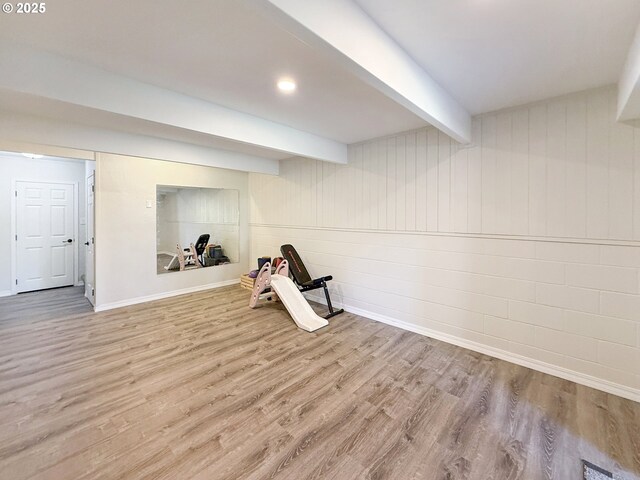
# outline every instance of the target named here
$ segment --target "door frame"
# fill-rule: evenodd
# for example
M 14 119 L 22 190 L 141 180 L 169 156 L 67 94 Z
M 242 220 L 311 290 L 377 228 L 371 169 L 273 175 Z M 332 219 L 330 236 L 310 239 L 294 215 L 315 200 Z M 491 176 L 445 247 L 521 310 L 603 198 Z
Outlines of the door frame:
M 96 247 L 95 236 L 96 198 L 96 170 L 94 167 L 89 176 L 85 175 L 85 230 L 85 238 L 87 242 L 92 242 L 91 246 L 93 251 L 92 260 L 92 269 L 93 275 L 92 284 L 93 294 L 90 299 L 87 295 L 87 273 L 89 269 L 89 256 L 86 248 L 84 249 L 85 261 L 85 275 L 84 286 L 85 290 L 84 295 L 95 309 L 96 287 L 96 271 L 95 267 Z M 89 199 L 88 182 L 91 177 L 93 177 L 93 192 L 92 190 L 93 200 L 92 206 L 93 208 L 92 216 L 93 221 L 92 223 L 93 231 L 89 233 L 89 217 L 90 213 L 89 204 Z
M 47 184 L 72 185 L 73 189 L 74 198 L 73 207 L 73 233 L 74 237 L 73 248 L 73 257 L 74 261 L 73 274 L 73 282 L 74 286 L 79 286 L 79 249 L 78 245 L 79 231 L 79 211 L 78 182 L 50 181 L 43 181 L 39 179 L 34 180 L 26 178 L 11 178 L 11 189 L 14 193 L 11 197 L 11 294 L 15 296 L 18 292 L 16 283 L 17 279 L 17 243 L 16 239 L 17 231 L 17 202 L 16 200 L 17 182 L 23 182 Z

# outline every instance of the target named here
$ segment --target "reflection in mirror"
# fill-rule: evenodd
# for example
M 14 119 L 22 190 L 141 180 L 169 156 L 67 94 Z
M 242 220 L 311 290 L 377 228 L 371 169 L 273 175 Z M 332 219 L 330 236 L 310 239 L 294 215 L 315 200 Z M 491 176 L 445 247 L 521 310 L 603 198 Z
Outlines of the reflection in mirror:
M 157 274 L 215 266 L 239 262 L 239 194 L 238 190 L 156 185 Z

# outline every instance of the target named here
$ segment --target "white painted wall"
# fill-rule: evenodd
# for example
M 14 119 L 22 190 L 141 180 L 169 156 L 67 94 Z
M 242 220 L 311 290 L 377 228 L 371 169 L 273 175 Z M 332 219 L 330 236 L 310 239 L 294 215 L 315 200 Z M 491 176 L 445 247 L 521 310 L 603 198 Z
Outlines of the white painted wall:
M 238 282 L 241 274 L 245 273 L 248 263 L 248 174 L 244 172 L 109 154 L 97 154 L 96 231 L 96 309 L 102 310 L 226 284 Z M 156 188 L 157 184 L 213 188 L 226 188 L 238 190 L 240 214 L 240 263 L 187 271 L 169 275 L 156 275 Z
M 474 118 L 472 145 L 466 149 L 434 129 L 422 130 L 351 146 L 348 166 L 305 160 L 282 161 L 280 177 L 250 173 L 251 257 L 277 254 L 282 243 L 294 243 L 314 275 L 334 274 L 333 293 L 346 309 L 632 398 L 640 401 L 640 125 L 615 124 L 616 89 L 600 89 Z
M 0 153 L 0 252 L 4 252 L 0 257 L 0 296 L 10 294 L 12 281 L 16 280 L 11 276 L 11 227 L 12 205 L 11 198 L 13 194 L 12 181 L 19 180 L 49 182 L 64 182 L 77 183 L 79 228 L 76 241 L 78 249 L 78 280 L 84 273 L 84 243 L 86 239 L 86 234 L 83 222 L 85 217 L 85 193 L 83 188 L 85 168 L 84 161 L 60 159 L 29 159 L 20 154 Z

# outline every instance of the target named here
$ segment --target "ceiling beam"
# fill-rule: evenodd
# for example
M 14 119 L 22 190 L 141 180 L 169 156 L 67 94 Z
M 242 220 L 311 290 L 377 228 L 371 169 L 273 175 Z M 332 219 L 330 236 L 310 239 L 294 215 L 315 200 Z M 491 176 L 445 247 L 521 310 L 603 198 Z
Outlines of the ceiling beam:
M 627 57 L 618 85 L 618 94 L 617 117 L 617 121 L 626 121 L 640 118 L 640 24 L 636 31 L 634 39 L 628 52 Z
M 0 50 L 0 88 L 19 93 L 33 95 L 70 104 L 166 125 L 284 153 L 283 157 L 300 156 L 337 163 L 347 164 L 347 148 L 345 144 L 284 125 L 119 75 L 69 59 L 23 46 L 3 44 Z
M 311 0 L 307 1 L 293 0 L 248 0 L 287 30 L 304 42 L 321 49 L 362 80 L 459 142 L 466 143 L 470 142 L 471 115 L 362 10 L 352 0 Z
M 2 137 L 0 144 L 4 150 L 11 149 L 11 145 L 41 145 L 45 147 L 41 150 L 36 149 L 35 153 L 48 153 L 50 147 L 58 148 L 62 147 L 94 152 L 99 152 L 141 157 L 190 164 L 277 175 L 279 171 L 279 160 L 268 159 L 231 151 L 222 150 L 160 138 L 128 133 L 84 125 L 57 119 L 53 119 L 0 110 L 0 130 Z

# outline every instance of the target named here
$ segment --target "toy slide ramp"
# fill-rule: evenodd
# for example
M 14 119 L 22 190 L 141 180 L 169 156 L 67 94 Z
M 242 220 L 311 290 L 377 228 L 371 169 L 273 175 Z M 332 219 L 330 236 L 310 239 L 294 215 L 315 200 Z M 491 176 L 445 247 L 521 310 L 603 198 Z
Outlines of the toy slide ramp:
M 271 276 L 271 287 L 275 292 L 286 308 L 298 327 L 309 332 L 311 332 L 328 325 L 329 322 L 316 314 L 290 278 L 282 275 L 275 274 Z

